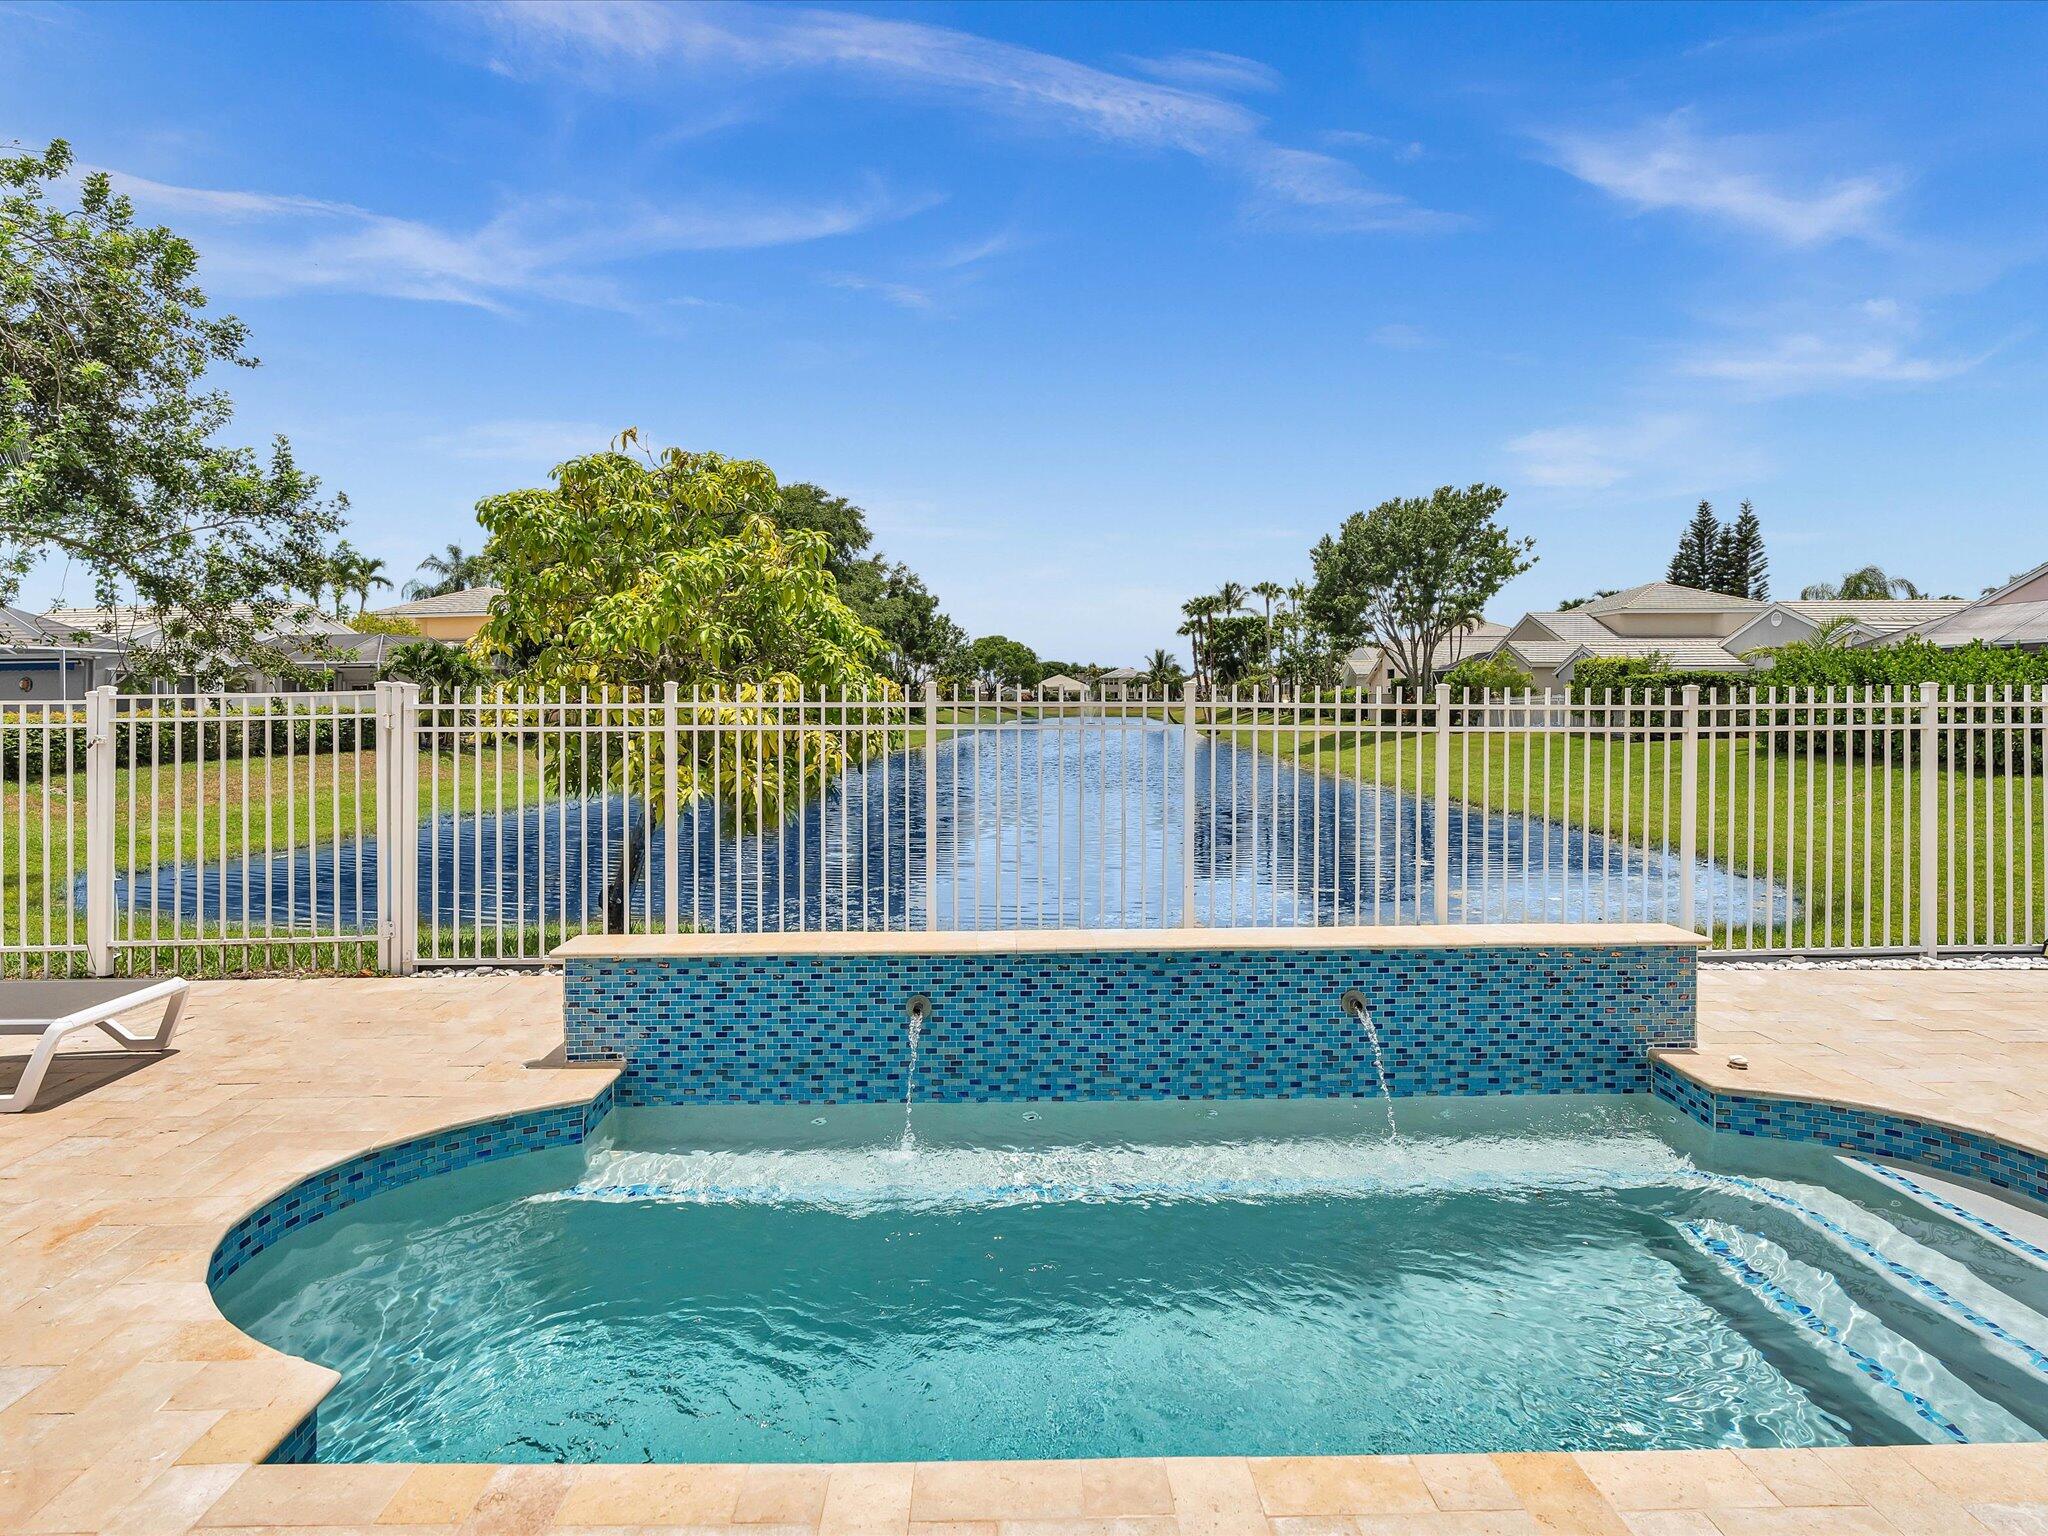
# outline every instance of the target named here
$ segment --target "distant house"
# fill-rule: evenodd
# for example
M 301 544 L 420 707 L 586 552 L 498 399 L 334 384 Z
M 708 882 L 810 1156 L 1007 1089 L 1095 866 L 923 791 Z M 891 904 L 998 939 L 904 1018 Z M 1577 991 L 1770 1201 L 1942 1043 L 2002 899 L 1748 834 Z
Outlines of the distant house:
M 1036 690 L 1040 697 L 1069 698 L 1083 698 L 1089 694 L 1089 684 L 1066 674 L 1053 674 L 1040 680 Z
M 454 644 L 465 644 L 478 634 L 489 616 L 491 604 L 502 590 L 494 586 L 479 586 L 398 604 L 377 610 L 378 616 L 408 620 L 426 637 Z
M 80 700 L 92 689 L 113 682 L 118 675 L 123 647 L 109 638 L 75 624 L 0 605 L 0 705 L 25 700 Z
M 308 606 L 289 611 L 268 638 L 295 662 L 322 675 L 318 687 L 345 690 L 371 687 L 378 679 L 388 652 L 416 637 L 362 634 L 342 620 Z M 132 648 L 155 645 L 165 633 L 161 614 L 139 607 L 53 610 L 40 621 L 67 632 L 91 634 L 106 653 L 106 665 L 95 670 L 93 686 L 122 683 L 127 673 L 126 659 Z M 198 677 L 188 676 L 145 685 L 145 692 L 193 691 L 205 686 Z M 281 689 L 288 686 L 284 680 L 250 673 L 235 680 L 235 686 L 253 689 Z
M 1440 677 L 1462 661 L 1486 657 L 1495 653 L 1508 633 L 1508 626 L 1481 620 L 1438 643 L 1432 658 L 1432 678 Z M 1397 680 L 1396 668 L 1378 645 L 1359 646 L 1345 657 L 1341 671 L 1341 682 L 1345 687 L 1376 689 L 1391 687 Z
M 1111 669 L 1100 674 L 1096 681 L 1096 686 L 1099 696 L 1105 698 L 1124 698 L 1143 689 L 1142 674 L 1138 668 L 1125 666 Z
M 1874 641 L 1879 644 L 1911 636 L 1945 648 L 1957 648 L 1975 641 L 2024 649 L 2048 649 L 2048 563 L 2042 563 L 1975 601 L 1956 605 L 1954 611 Z
M 1770 601 L 1739 598 L 1666 582 L 1652 581 L 1567 610 L 1527 613 L 1509 630 L 1500 654 L 1530 673 L 1537 689 L 1571 685 L 1581 661 L 1593 658 L 1660 658 L 1672 670 L 1742 672 L 1768 668 L 1770 650 L 1812 638 L 1831 621 L 1847 620 L 1842 639 L 1849 644 L 1877 643 L 1962 609 L 1961 601 L 1941 599 L 1882 600 Z

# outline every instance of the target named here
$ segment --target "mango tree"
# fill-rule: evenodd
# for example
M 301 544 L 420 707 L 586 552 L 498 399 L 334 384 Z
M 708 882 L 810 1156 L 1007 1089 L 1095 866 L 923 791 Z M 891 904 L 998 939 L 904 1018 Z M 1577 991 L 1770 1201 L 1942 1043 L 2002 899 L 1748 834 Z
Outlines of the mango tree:
M 893 687 L 878 669 L 882 641 L 840 598 L 827 565 L 829 546 L 821 532 L 780 528 L 759 509 L 775 504 L 775 477 L 763 463 L 671 448 L 647 452 L 630 430 L 605 451 L 573 459 L 555 469 L 550 486 L 486 498 L 477 513 L 490 538 L 484 555 L 501 590 L 475 646 L 480 658 L 502 658 L 518 685 L 543 692 L 544 711 L 613 731 L 621 747 L 609 755 L 611 787 L 643 793 L 650 815 L 717 797 L 721 824 L 737 834 L 765 830 L 781 809 L 820 797 L 834 780 L 889 740 L 856 705 L 835 718 L 790 703 L 803 697 L 892 697 Z M 670 681 L 691 701 L 693 730 L 680 732 L 676 782 L 670 795 L 658 733 L 644 729 L 649 709 Z M 605 893 L 608 927 L 622 927 L 633 867 L 628 836 Z M 574 737 L 544 729 L 539 733 L 551 778 L 565 783 L 571 765 L 554 744 Z

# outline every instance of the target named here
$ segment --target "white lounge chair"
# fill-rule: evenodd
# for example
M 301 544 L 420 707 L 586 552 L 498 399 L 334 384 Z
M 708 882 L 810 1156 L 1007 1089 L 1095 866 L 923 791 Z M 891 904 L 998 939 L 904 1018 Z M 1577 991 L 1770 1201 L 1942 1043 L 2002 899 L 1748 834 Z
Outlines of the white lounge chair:
M 69 1035 L 96 1026 L 131 1053 L 160 1052 L 168 1048 L 187 995 L 188 983 L 181 978 L 154 980 L 0 981 L 0 1035 L 39 1036 L 14 1092 L 0 1099 L 0 1113 L 18 1113 L 32 1105 L 58 1045 Z M 166 1004 L 154 1035 L 131 1032 L 113 1021 L 122 1014 L 158 1002 Z

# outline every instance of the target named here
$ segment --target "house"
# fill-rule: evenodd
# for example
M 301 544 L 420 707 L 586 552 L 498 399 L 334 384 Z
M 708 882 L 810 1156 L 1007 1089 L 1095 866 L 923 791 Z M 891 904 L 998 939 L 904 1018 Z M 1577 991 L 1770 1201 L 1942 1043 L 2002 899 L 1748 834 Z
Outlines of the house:
M 1036 690 L 1040 697 L 1069 698 L 1085 698 L 1089 692 L 1089 684 L 1066 674 L 1056 673 L 1041 679 Z
M 1529 672 L 1537 689 L 1570 686 L 1582 659 L 1659 657 L 1673 671 L 1757 671 L 1769 666 L 1768 652 L 1785 645 L 1810 639 L 1831 622 L 1846 619 L 1846 643 L 1877 643 L 1953 613 L 1965 605 L 1949 599 L 1772 601 L 1733 597 L 1666 582 L 1650 582 L 1565 610 L 1525 614 L 1509 631 L 1500 654 Z
M 1432 675 L 1439 677 L 1463 660 L 1482 658 L 1493 654 L 1508 634 L 1508 626 L 1481 620 L 1438 643 L 1432 658 Z M 1343 659 L 1340 682 L 1346 687 L 1380 689 L 1392 687 L 1396 680 L 1396 669 L 1378 645 L 1367 644 L 1356 648 Z
M 0 705 L 27 700 L 80 700 L 92 689 L 113 682 L 120 669 L 123 646 L 78 624 L 63 622 L 10 607 L 0 606 Z
M 1838 624 L 1833 633 L 1839 643 L 1850 645 L 1873 644 L 1953 613 L 1968 605 L 1961 599 L 1804 600 L 1771 602 L 1728 640 L 1727 648 L 1740 656 L 1813 639 L 1827 625 Z
M 492 601 L 502 590 L 495 586 L 480 586 L 432 596 L 379 609 L 378 616 L 408 620 L 427 638 L 460 645 L 474 639 L 488 618 Z
M 366 634 L 355 630 L 345 621 L 308 606 L 289 611 L 268 637 L 294 661 L 323 675 L 321 689 L 350 690 L 373 686 L 390 651 L 417 637 Z M 132 647 L 153 645 L 164 633 L 163 617 L 151 609 L 129 606 L 109 608 L 53 610 L 39 621 L 69 633 L 89 633 L 106 654 L 106 665 L 95 671 L 92 686 L 121 683 L 126 674 L 126 656 Z M 215 685 L 192 675 L 146 685 L 151 692 L 204 691 Z M 281 679 L 252 675 L 237 679 L 235 686 L 279 691 L 287 686 Z
M 1953 611 L 1910 628 L 1878 638 L 1873 643 L 1881 644 L 1911 636 L 1945 648 L 1957 648 L 1975 641 L 2026 649 L 2048 648 L 2048 562 L 2025 572 L 1977 600 L 1956 605 Z

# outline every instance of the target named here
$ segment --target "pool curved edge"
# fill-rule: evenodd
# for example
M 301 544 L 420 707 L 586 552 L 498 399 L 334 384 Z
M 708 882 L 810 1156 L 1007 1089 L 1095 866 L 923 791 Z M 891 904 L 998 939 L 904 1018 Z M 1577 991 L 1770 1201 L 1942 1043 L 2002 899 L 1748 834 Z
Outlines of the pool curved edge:
M 1954 1121 L 1841 1098 L 1729 1086 L 1706 1075 L 1698 1052 L 1660 1050 L 1652 1053 L 1651 1091 L 1709 1129 L 1736 1135 L 1808 1142 L 1916 1165 L 2009 1192 L 2048 1205 L 2048 1155 L 2012 1140 Z
M 250 1209 L 228 1227 L 210 1252 L 205 1278 L 209 1295 L 246 1263 L 278 1241 L 364 1199 L 432 1176 L 534 1151 L 581 1144 L 615 1106 L 616 1069 L 579 1069 L 577 1075 L 599 1080 L 592 1094 L 504 1114 L 481 1116 L 383 1142 L 301 1176 Z M 339 1374 L 251 1339 L 252 1343 L 281 1358 L 319 1371 L 318 1387 L 303 1404 L 278 1402 L 280 1431 L 273 1445 L 253 1447 L 259 1460 L 274 1464 L 301 1464 L 314 1460 L 317 1408 L 340 1379 Z

